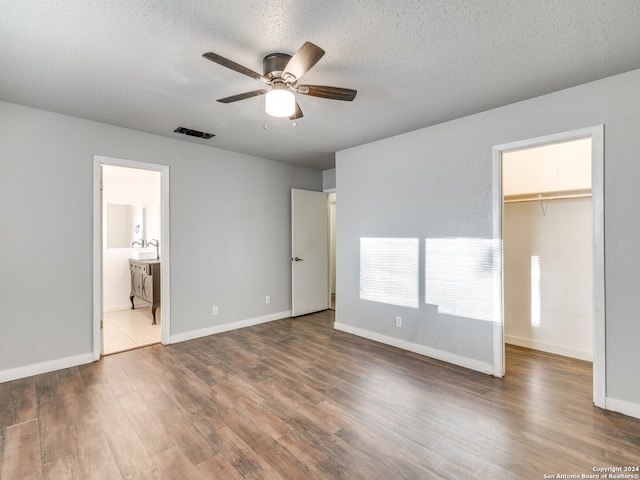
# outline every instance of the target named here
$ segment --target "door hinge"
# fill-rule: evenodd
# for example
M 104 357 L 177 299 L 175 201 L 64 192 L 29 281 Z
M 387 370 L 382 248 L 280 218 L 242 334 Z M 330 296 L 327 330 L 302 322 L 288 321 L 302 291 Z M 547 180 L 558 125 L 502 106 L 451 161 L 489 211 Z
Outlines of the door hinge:
M 100 329 L 103 329 L 103 320 L 100 320 Z

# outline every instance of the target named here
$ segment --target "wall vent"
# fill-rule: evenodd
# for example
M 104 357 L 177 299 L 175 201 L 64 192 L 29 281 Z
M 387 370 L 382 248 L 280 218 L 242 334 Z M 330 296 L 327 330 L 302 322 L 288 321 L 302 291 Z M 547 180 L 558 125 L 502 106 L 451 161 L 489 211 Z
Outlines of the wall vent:
M 174 132 L 191 136 L 205 139 L 209 139 L 216 135 L 213 134 L 199 131 L 190 129 L 183 127 L 179 127 L 174 130 Z

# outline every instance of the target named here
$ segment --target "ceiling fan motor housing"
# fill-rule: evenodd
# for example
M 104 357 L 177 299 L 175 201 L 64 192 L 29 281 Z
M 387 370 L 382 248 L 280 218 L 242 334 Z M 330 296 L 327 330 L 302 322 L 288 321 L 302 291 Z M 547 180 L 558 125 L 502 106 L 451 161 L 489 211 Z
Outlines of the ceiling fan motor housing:
M 263 75 L 266 79 L 270 80 L 274 78 L 282 78 L 283 73 L 286 66 L 291 58 L 291 55 L 286 54 L 282 53 L 272 53 L 267 55 L 263 59 Z

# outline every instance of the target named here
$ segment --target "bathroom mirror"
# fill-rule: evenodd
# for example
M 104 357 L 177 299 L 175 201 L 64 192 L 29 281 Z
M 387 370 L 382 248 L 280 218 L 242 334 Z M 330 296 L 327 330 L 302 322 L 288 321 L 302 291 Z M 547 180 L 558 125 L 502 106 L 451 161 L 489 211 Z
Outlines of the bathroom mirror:
M 159 238 L 159 214 L 160 212 L 159 205 L 132 205 L 107 203 L 107 222 L 105 226 L 106 232 L 107 248 L 131 248 L 134 241 L 139 242 L 143 239 L 145 244 L 149 241 Z M 136 245 L 137 248 L 142 245 Z
M 143 219 L 142 210 L 133 205 L 115 204 L 107 203 L 107 222 L 106 226 L 107 238 L 107 248 L 131 248 L 133 241 L 138 241 L 142 238 L 143 226 Z

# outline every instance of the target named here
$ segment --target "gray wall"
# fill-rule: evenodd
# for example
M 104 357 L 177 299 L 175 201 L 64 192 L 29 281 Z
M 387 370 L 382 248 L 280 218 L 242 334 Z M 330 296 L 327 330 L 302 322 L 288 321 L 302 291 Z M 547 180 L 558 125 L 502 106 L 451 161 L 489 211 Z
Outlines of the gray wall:
M 333 190 L 336 188 L 336 168 L 328 170 L 323 171 L 323 191 Z
M 359 299 L 359 242 L 361 237 L 415 237 L 421 239 L 421 263 L 424 259 L 424 238 L 449 237 L 492 238 L 492 149 L 494 145 L 597 125 L 605 124 L 605 175 L 606 347 L 606 397 L 640 406 L 640 349 L 636 348 L 640 340 L 640 274 L 639 222 L 636 218 L 640 207 L 640 137 L 638 133 L 640 105 L 640 70 L 628 73 L 340 152 L 336 156 L 337 180 L 340 202 L 337 218 L 337 304 L 336 321 L 348 327 L 413 343 L 476 361 L 492 363 L 492 340 L 488 322 L 439 314 L 433 306 L 424 304 L 424 268 L 421 264 L 421 307 L 415 311 Z M 399 329 L 394 326 L 395 315 L 403 315 L 404 326 Z
M 322 172 L 43 111 L 0 101 L 0 372 L 92 353 L 92 264 L 93 154 L 170 166 L 171 268 L 171 335 L 175 335 L 210 328 L 217 325 L 285 312 L 291 309 L 290 246 L 290 188 L 300 188 L 321 191 Z M 211 315 L 212 305 L 219 305 L 219 316 Z M 271 295 L 271 304 L 265 305 L 265 295 Z

